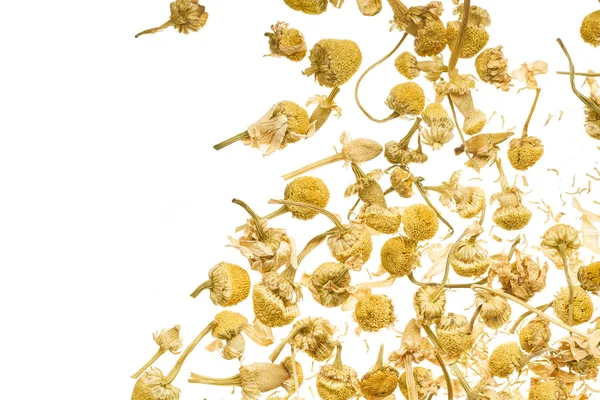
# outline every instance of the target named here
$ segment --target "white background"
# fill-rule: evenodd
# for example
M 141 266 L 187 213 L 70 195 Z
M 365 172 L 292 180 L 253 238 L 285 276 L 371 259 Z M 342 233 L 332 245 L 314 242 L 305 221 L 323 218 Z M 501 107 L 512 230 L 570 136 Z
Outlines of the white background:
M 331 119 L 316 136 L 263 159 L 259 152 L 238 143 L 218 153 L 210 146 L 244 130 L 275 103 L 285 99 L 302 104 L 312 95 L 329 93 L 300 72 L 310 64 L 267 57 L 268 47 L 264 33 L 280 19 L 303 31 L 309 48 L 322 37 L 355 39 L 364 54 L 361 71 L 391 49 L 402 34 L 389 31 L 390 7 L 374 18 L 362 17 L 353 0 L 320 16 L 308 16 L 289 9 L 282 1 L 206 0 L 209 22 L 200 32 L 182 36 L 172 29 L 134 40 L 134 33 L 163 23 L 169 16 L 168 0 L 113 1 L 98 2 L 64 1 L 5 2 L 1 5 L 0 144 L 0 283 L 3 398 L 128 399 L 134 382 L 128 377 L 157 350 L 150 333 L 179 323 L 186 345 L 218 312 L 205 293 L 195 300 L 187 296 L 206 276 L 206 270 L 222 260 L 248 265 L 235 249 L 225 247 L 228 236 L 247 216 L 229 201 L 235 196 L 246 201 L 261 215 L 273 210 L 266 200 L 282 196 L 285 183 L 279 175 L 332 153 L 342 131 L 382 142 L 399 139 L 413 122 L 396 120 L 383 125 L 373 124 L 360 113 L 352 97 L 356 77 L 342 89 L 337 101 L 344 111 L 341 120 Z M 568 78 L 553 73 L 568 66 L 555 38 L 562 37 L 580 71 L 598 67 L 598 52 L 578 38 L 581 18 L 600 6 L 594 1 L 521 1 L 507 0 L 500 2 L 477 2 L 492 13 L 490 46 L 503 45 L 512 70 L 523 62 L 543 59 L 550 63 L 550 73 L 539 81 L 543 92 L 529 132 L 542 138 L 547 154 L 528 174 L 528 201 L 544 199 L 578 228 L 580 215 L 568 206 L 560 208 L 559 192 L 571 190 L 572 176 L 577 174 L 577 187 L 587 186 L 586 174 L 597 164 L 599 144 L 582 131 L 582 105 L 570 91 Z M 399 346 L 395 331 L 355 336 L 351 313 L 321 309 L 305 291 L 304 315 L 325 315 L 343 332 L 349 324 L 344 360 L 363 374 L 375 360 L 378 344 L 386 341 L 388 352 Z M 186 384 L 189 371 L 216 376 L 233 376 L 239 364 L 206 352 L 201 345 L 189 358 L 175 384 L 182 389 L 182 399 L 234 399 L 230 389 Z M 502 131 L 501 115 L 505 115 L 506 128 L 523 126 L 534 92 L 504 93 L 482 83 L 474 101 L 488 116 L 497 111 L 485 132 Z M 363 82 L 362 99 L 373 115 L 388 115 L 384 100 L 391 86 L 404 81 L 389 60 Z M 459 141 L 457 137 L 436 154 L 426 147 L 430 162 L 412 169 L 433 185 L 447 179 L 466 159 L 452 154 Z M 334 165 L 314 173 L 325 180 L 333 194 L 329 209 L 344 215 L 355 199 L 343 199 L 343 190 L 354 180 L 350 170 Z M 281 216 L 272 226 L 285 226 L 300 247 L 331 224 L 323 216 L 305 223 Z M 390 289 L 377 291 L 391 295 L 398 310 L 398 331 L 411 319 L 413 286 L 401 279 Z M 532 246 L 549 226 L 543 213 L 531 205 L 534 215 L 527 234 Z M 531 302 L 537 305 L 551 298 L 565 277 L 551 266 L 548 289 Z M 455 293 L 448 309 L 470 315 L 471 293 Z M 324 246 L 305 260 L 300 270 L 309 272 L 330 257 Z M 488 168 L 481 173 L 488 196 L 498 190 L 496 169 Z M 265 351 L 249 343 L 244 363 L 266 360 Z M 376 272 L 383 237 L 378 237 L 367 271 Z M 596 181 L 591 194 L 581 203 L 599 212 Z M 166 373 L 176 359 L 170 354 L 156 364 Z M 473 74 L 473 60 L 460 60 L 459 71 Z M 469 223 L 450 216 L 458 235 Z M 421 199 L 402 200 L 390 195 L 392 205 L 405 206 Z M 431 101 L 435 95 L 429 82 L 419 79 Z M 383 156 L 363 168 L 387 167 Z M 250 300 L 234 308 L 251 316 Z M 497 229 L 493 232 L 506 240 L 516 236 Z M 509 246 L 490 241 L 493 252 Z M 368 278 L 365 273 L 354 275 L 355 284 Z M 516 173 L 504 162 L 510 182 Z M 560 168 L 560 179 L 546 168 Z M 463 182 L 476 175 L 473 171 L 465 172 Z M 453 4 L 444 0 L 448 18 Z M 309 376 L 309 360 L 300 356 Z M 492 206 L 484 227 L 490 229 Z M 556 116 L 543 128 L 549 112 Z M 438 241 L 447 231 L 441 226 Z M 287 329 L 274 332 L 281 338 Z

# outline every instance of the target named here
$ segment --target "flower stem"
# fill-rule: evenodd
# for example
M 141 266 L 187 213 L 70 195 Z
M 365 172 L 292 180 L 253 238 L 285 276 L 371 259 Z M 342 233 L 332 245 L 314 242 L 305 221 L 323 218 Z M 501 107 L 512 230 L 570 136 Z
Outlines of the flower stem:
M 339 161 L 344 160 L 344 153 L 337 153 L 337 154 L 330 156 L 318 161 L 314 162 L 296 170 L 286 174 L 282 176 L 284 180 L 288 180 L 320 167 Z
M 258 237 L 260 242 L 267 237 L 262 226 L 260 217 L 244 202 L 238 199 L 232 199 L 232 203 L 239 205 L 250 215 L 254 222 Z
M 269 357 L 270 361 L 274 363 L 284 348 L 294 336 L 298 333 L 299 329 L 293 328 L 292 329 L 286 338 L 283 339 L 280 344 L 278 344 Z
M 479 305 L 475 310 L 470 321 L 468 332 L 469 335 L 473 332 L 474 326 L 478 316 L 479 316 L 481 309 L 483 305 Z
M 431 342 L 433 343 L 434 347 L 434 352 L 435 356 L 444 375 L 446 385 L 448 393 L 448 399 L 451 400 L 453 399 L 453 388 L 451 379 L 444 362 L 440 354 L 438 353 L 442 352 L 445 354 L 447 354 L 446 350 L 441 346 L 437 337 L 433 332 L 429 326 L 425 325 L 424 324 L 423 328 Z
M 443 223 L 449 228 L 449 232 L 444 238 L 444 240 L 450 237 L 454 234 L 454 228 L 450 224 L 440 213 L 434 205 L 430 201 L 426 191 L 424 189 L 422 183 L 422 178 L 418 178 L 414 180 L 414 183 L 422 197 L 428 205 L 428 206 L 432 208 L 436 214 L 439 220 Z
M 502 165 L 501 159 L 502 158 L 498 157 L 495 162 L 499 173 L 499 177 L 502 189 L 504 191 L 508 190 L 509 188 L 508 182 L 505 175 Z
M 418 400 L 418 396 L 416 384 L 413 367 L 412 363 L 413 363 L 412 357 L 405 357 L 404 360 L 405 373 L 406 377 L 406 381 L 408 392 L 408 400 Z
M 479 290 L 484 290 L 489 292 L 500 296 L 513 301 L 518 304 L 532 312 L 536 314 L 547 321 L 553 323 L 574 334 L 585 338 L 588 336 L 580 332 L 572 327 L 567 325 L 561 321 L 555 318 L 548 315 L 518 298 L 502 291 L 479 285 L 472 285 L 471 288 L 476 291 Z
M 209 279 L 209 280 L 199 285 L 190 295 L 191 297 L 196 298 L 202 291 L 206 289 L 210 289 L 213 287 L 213 283 L 212 279 Z
M 213 146 L 214 150 L 220 150 L 236 142 L 250 137 L 249 132 L 245 131 L 243 132 L 223 141 Z
M 407 149 L 410 142 L 412 138 L 417 131 L 422 121 L 421 117 L 417 117 L 414 122 L 409 131 L 398 143 L 399 147 L 403 149 Z
M 208 377 L 200 375 L 193 373 L 192 372 L 190 377 L 188 380 L 189 383 L 195 383 L 212 385 L 219 386 L 242 386 L 241 375 L 238 374 L 230 377 L 224 378 L 216 378 Z
M 532 311 L 527 311 L 520 316 L 509 330 L 510 334 L 514 334 L 519 325 L 520 325 L 525 318 L 533 313 Z M 542 312 L 551 307 L 553 303 L 551 302 L 535 307 L 539 310 L 542 311 Z
M 384 354 L 384 344 L 381 344 L 380 347 L 375 365 L 374 364 L 374 369 L 376 368 L 380 368 L 383 366 Z
M 274 218 L 282 215 L 288 212 L 290 211 L 287 207 L 287 206 L 283 206 L 281 207 L 275 211 L 261 218 L 262 219 L 270 220 Z M 235 231 L 236 233 L 241 231 L 245 229 L 247 225 L 247 224 L 237 226 Z
M 528 136 L 528 128 L 536 107 L 539 97 L 541 90 L 540 88 L 537 88 L 535 97 L 527 119 L 525 123 L 523 128 L 522 137 L 524 138 Z
M 171 384 L 178 374 L 185 360 L 198 344 L 207 334 L 211 332 L 216 325 L 216 321 L 211 321 L 204 330 L 200 332 L 198 336 L 191 342 L 181 354 L 175 365 L 164 379 L 162 383 L 165 385 Z
M 481 285 L 487 283 L 489 277 L 486 277 L 474 283 L 452 284 L 445 284 L 444 287 L 448 289 L 456 289 L 460 288 L 467 289 L 471 288 L 474 285 Z M 412 272 L 407 275 L 410 281 L 414 284 L 420 286 L 436 286 L 440 284 L 432 282 L 423 282 L 417 281 Z
M 464 0 L 463 5 L 463 12 L 461 24 L 458 34 L 458 36 L 453 49 L 452 50 L 451 55 L 448 66 L 448 73 L 451 79 L 453 75 L 458 73 L 456 70 L 456 65 L 460 56 L 462 49 L 468 24 L 468 21 L 470 13 L 470 0 Z
M 461 241 L 466 235 L 469 231 L 470 228 L 468 227 L 453 245 L 449 251 L 446 259 L 446 263 L 444 273 L 441 283 L 436 293 L 433 297 L 437 297 L 443 290 L 447 282 L 449 276 L 450 264 L 451 257 L 455 250 L 458 245 Z
M 453 101 L 452 102 L 451 96 L 447 96 L 450 107 L 455 125 L 461 139 L 465 154 L 475 170 L 479 173 L 480 172 L 480 168 L 475 162 L 472 157 L 470 153 L 462 131 L 458 122 L 457 116 Z
M 287 200 L 277 200 L 271 199 L 268 204 L 281 204 L 289 206 L 295 206 L 307 208 L 318 212 L 328 217 L 336 226 L 340 231 L 347 230 L 341 223 L 335 215 L 325 209 L 311 204 L 293 201 Z
M 573 75 L 577 76 L 596 77 L 600 77 L 600 73 L 590 72 L 585 73 L 579 72 L 573 72 Z M 572 73 L 564 71 L 559 71 L 555 73 L 561 75 L 569 75 Z
M 170 20 L 158 27 L 153 28 L 145 30 L 135 35 L 135 39 L 143 35 L 148 34 L 153 34 L 159 31 L 169 27 L 173 25 L 173 22 Z
M 328 119 L 331 114 L 332 110 L 332 106 L 334 105 L 334 101 L 335 97 L 339 94 L 340 88 L 336 86 L 332 90 L 329 95 L 326 99 L 323 105 L 318 105 L 311 115 L 309 121 L 311 123 L 315 122 L 315 131 L 318 131 L 324 124 Z
M 136 379 L 157 360 L 167 351 L 161 347 L 144 366 L 131 376 L 131 378 Z
M 359 108 L 371 121 L 379 123 L 383 123 L 398 117 L 399 115 L 398 113 L 394 112 L 387 117 L 383 119 L 378 119 L 371 116 L 365 109 L 362 105 L 359 99 L 359 88 L 362 81 L 367 74 L 373 69 L 384 62 L 396 52 L 408 35 L 408 32 L 405 32 L 400 40 L 392 50 L 391 52 L 390 52 L 381 59 L 368 68 L 363 72 L 359 78 L 355 87 L 355 93 L 354 93 L 356 102 Z

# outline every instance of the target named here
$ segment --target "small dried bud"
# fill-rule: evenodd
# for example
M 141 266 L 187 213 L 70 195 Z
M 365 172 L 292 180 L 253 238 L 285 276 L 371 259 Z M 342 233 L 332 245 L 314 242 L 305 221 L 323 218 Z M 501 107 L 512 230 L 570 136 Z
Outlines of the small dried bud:
M 322 39 L 313 46 L 310 53 L 311 66 L 302 73 L 309 76 L 314 74 L 316 79 L 320 85 L 330 88 L 338 87 L 349 81 L 358 70 L 362 61 L 362 54 L 357 44 L 351 40 L 329 39 Z
M 599 11 L 595 11 L 589 14 L 583 19 L 582 24 L 580 28 L 580 34 L 583 40 L 587 43 L 595 47 L 600 46 L 600 9 Z
M 337 232 L 329 237 L 327 241 L 331 253 L 339 262 L 344 263 L 351 259 L 359 261 L 362 264 L 366 263 L 370 257 L 373 245 L 371 235 L 366 226 L 352 221 L 343 232 Z
M 439 223 L 436 213 L 431 207 L 423 204 L 415 204 L 406 208 L 403 214 L 402 220 L 404 231 L 408 237 L 416 241 L 422 241 L 432 239 L 438 231 Z
M 341 346 L 338 346 L 336 358 L 333 364 L 322 366 L 317 376 L 317 380 L 316 385 L 318 394 L 322 400 L 347 400 L 355 396 L 357 392 L 356 388 L 359 387 L 359 383 L 356 371 L 349 366 L 343 365 L 341 358 Z
M 205 25 L 208 19 L 208 14 L 205 10 L 204 6 L 198 4 L 198 0 L 176 0 L 170 4 L 170 9 L 171 15 L 169 21 L 158 27 L 146 30 L 139 33 L 135 36 L 136 38 L 145 34 L 153 34 L 171 26 L 172 26 L 179 31 L 179 33 L 189 34 L 190 31 L 197 32 Z
M 350 286 L 351 278 L 348 267 L 339 263 L 328 262 L 320 265 L 311 275 L 307 284 L 315 301 L 324 306 L 330 308 L 339 306 L 349 298 L 350 294 L 349 290 Z
M 464 40 L 459 57 L 465 59 L 471 58 L 478 54 L 487 44 L 490 38 L 489 34 L 484 27 L 476 26 L 469 23 L 466 29 Z M 461 22 L 457 21 L 452 21 L 447 23 L 447 41 L 449 49 L 453 49 L 459 33 Z
M 181 326 L 177 325 L 169 330 L 164 329 L 159 332 L 155 332 L 153 335 L 153 338 L 158 346 L 162 349 L 170 352 L 174 354 L 178 354 L 183 344 L 183 342 L 179 335 L 180 327 Z
M 474 341 L 469 331 L 469 321 L 465 316 L 458 314 L 448 313 L 448 315 L 442 317 L 436 327 L 436 335 L 439 342 L 442 347 L 450 357 L 456 358 L 463 354 L 466 351 L 472 348 Z
M 393 234 L 397 232 L 401 223 L 401 214 L 399 208 L 395 207 L 386 208 L 376 204 L 366 204 L 362 207 L 358 217 L 359 219 L 363 220 L 368 227 L 378 232 L 386 234 Z
M 481 306 L 480 313 L 479 315 L 483 321 L 485 325 L 492 329 L 497 329 L 504 325 L 509 320 L 511 313 L 510 303 L 503 297 L 487 293 L 480 292 L 476 298 L 476 306 Z
M 387 240 L 382 247 L 380 255 L 382 267 L 393 276 L 400 277 L 405 276 L 411 272 L 419 264 L 419 256 L 417 250 L 417 242 L 404 236 L 398 236 Z
M 520 347 L 527 353 L 531 353 L 539 351 L 547 347 L 551 337 L 551 332 L 549 324 L 545 319 L 537 318 L 532 320 L 522 328 L 519 334 Z
M 474 277 L 483 275 L 489 268 L 491 261 L 487 251 L 474 236 L 472 238 L 464 240 L 458 243 L 454 251 L 450 256 L 450 263 L 455 272 L 460 276 L 465 277 Z
M 423 367 L 416 366 L 413 369 L 414 378 L 417 391 L 417 399 L 424 399 L 431 395 L 437 395 L 438 387 L 438 383 L 434 378 L 431 370 Z M 401 392 L 406 399 L 409 399 L 409 394 L 408 390 L 406 372 L 403 372 L 398 381 L 398 386 Z
M 580 286 L 573 287 L 573 305 L 572 326 L 578 325 L 587 322 L 591 319 L 594 310 L 594 306 L 590 295 Z M 556 315 L 560 320 L 569 325 L 569 289 L 565 287 L 560 289 L 560 290 L 553 302 L 553 308 Z
M 507 155 L 512 167 L 518 170 L 524 171 L 533 166 L 544 154 L 544 148 L 542 142 L 539 138 L 532 136 L 526 136 L 522 138 L 512 139 L 510 142 L 509 149 Z
M 492 353 L 489 359 L 489 367 L 493 376 L 504 378 L 507 377 L 515 371 L 520 372 L 526 363 L 526 358 L 517 344 L 512 342 L 500 344 Z
M 424 143 L 433 147 L 433 149 L 440 149 L 445 144 L 449 142 L 455 135 L 451 132 L 454 130 L 455 126 L 447 112 L 440 103 L 435 102 L 427 105 L 422 114 L 423 121 L 427 124 L 429 130 L 424 131 L 422 136 Z
M 567 387 L 566 384 L 558 380 L 554 380 L 540 381 L 532 379 L 528 400 L 567 400 L 571 398 L 570 391 Z
M 413 193 L 413 184 L 414 178 L 412 174 L 407 169 L 400 167 L 396 167 L 390 176 L 390 179 L 392 187 L 400 196 L 404 198 L 408 198 L 412 197 Z
M 512 77 L 508 74 L 507 66 L 508 62 L 502 51 L 502 46 L 487 49 L 477 56 L 475 63 L 477 73 L 481 80 L 505 91 L 510 90 Z
M 289 267 L 281 274 L 274 272 L 264 273 L 262 282 L 254 286 L 253 293 L 253 306 L 255 314 L 258 320 L 268 327 L 277 327 L 284 326 L 292 322 L 300 313 L 297 303 L 301 296 L 301 288 L 297 284 L 293 282 L 295 271 L 293 267 Z
M 422 88 L 418 84 L 411 82 L 404 82 L 406 83 L 399 84 L 393 87 L 386 101 L 386 105 L 395 112 L 401 116 L 409 115 L 410 116 L 419 115 L 423 110 L 425 106 L 425 96 Z
M 170 384 L 164 384 L 165 377 L 160 369 L 152 367 L 142 374 L 135 383 L 132 395 L 131 400 L 179 400 L 180 396 L 180 389 Z
M 326 185 L 321 179 L 315 177 L 305 176 L 294 179 L 286 187 L 284 195 L 284 199 L 314 205 L 320 207 L 326 207 L 330 198 L 330 193 Z M 291 212 L 293 217 L 302 220 L 309 220 L 315 217 L 318 213 L 318 211 L 303 207 L 293 206 L 284 206 Z
M 578 271 L 577 277 L 583 289 L 594 293 L 600 291 L 600 262 L 594 262 L 588 265 L 580 267 Z
M 303 35 L 300 31 L 294 28 L 290 28 L 286 22 L 278 22 L 277 24 L 271 26 L 273 33 L 266 33 L 265 36 L 269 37 L 269 45 L 271 52 L 271 56 L 279 56 L 288 58 L 289 60 L 297 62 L 302 60 L 306 56 L 307 50 Z
M 426 285 L 418 288 L 413 297 L 413 305 L 419 322 L 426 325 L 437 324 L 445 313 L 446 299 L 445 290 L 441 289 L 439 285 Z
M 378 14 L 382 9 L 382 0 L 357 0 L 358 7 L 362 14 L 366 16 L 373 16 Z
M 360 298 L 356 305 L 354 315 L 361 329 L 368 332 L 375 332 L 390 327 L 394 323 L 396 318 L 393 305 L 391 299 L 384 295 L 377 295 L 369 294 Z

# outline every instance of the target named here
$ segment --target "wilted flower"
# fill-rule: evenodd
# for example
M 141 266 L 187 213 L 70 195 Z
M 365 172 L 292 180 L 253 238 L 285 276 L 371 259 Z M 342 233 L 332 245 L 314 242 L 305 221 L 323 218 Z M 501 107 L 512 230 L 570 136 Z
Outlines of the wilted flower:
M 322 264 L 314 270 L 312 274 L 304 276 L 302 282 L 310 291 L 314 299 L 320 304 L 329 308 L 338 306 L 344 303 L 350 296 L 352 287 L 350 286 L 351 278 L 348 267 L 343 264 L 332 262 L 327 262 Z
M 514 132 L 502 132 L 504 133 L 481 134 L 472 137 L 465 142 L 465 143 L 454 150 L 456 156 L 465 152 L 469 154 L 471 159 L 466 165 L 474 168 L 479 169 L 496 161 L 499 149 L 498 145 L 514 135 Z
M 538 89 L 539 87 L 535 76 L 541 74 L 546 74 L 548 71 L 548 64 L 544 61 L 539 60 L 529 63 L 524 63 L 519 69 L 512 71 L 512 76 L 516 79 L 521 82 L 525 82 L 526 84 L 525 88 L 530 89 Z
M 388 0 L 394 13 L 394 17 L 392 21 L 392 28 L 407 32 L 415 37 L 414 46 L 415 52 L 421 56 L 431 56 L 436 55 L 442 52 L 446 45 L 446 34 L 444 26 L 440 18 L 443 12 L 443 7 L 441 2 L 437 1 L 432 1 L 424 6 L 414 6 L 409 8 L 403 4 L 401 0 Z
M 294 324 L 288 336 L 275 348 L 270 357 L 270 361 L 274 362 L 287 344 L 298 350 L 303 351 L 316 361 L 323 361 L 331 357 L 336 346 L 336 342 L 332 339 L 335 329 L 328 321 L 322 318 L 317 318 L 309 317 L 298 321 Z
M 438 323 L 445 312 L 446 300 L 445 290 L 440 290 L 440 285 L 426 285 L 418 288 L 413 297 L 413 305 L 419 322 L 425 325 L 429 325 Z
M 393 393 L 398 385 L 399 373 L 394 367 L 388 365 L 384 365 L 383 359 L 384 345 L 382 344 L 379 351 L 377 360 L 375 364 L 360 380 L 360 388 L 362 395 L 366 397 L 369 400 L 375 400 L 387 397 Z
M 464 36 L 463 42 L 459 56 L 461 58 L 471 58 L 478 54 L 486 45 L 489 40 L 489 34 L 485 28 L 491 24 L 489 13 L 485 10 L 477 6 L 470 6 L 469 18 Z M 458 38 L 464 12 L 464 5 L 460 5 L 454 10 L 454 14 L 459 14 L 459 21 L 452 21 L 447 24 L 447 39 L 449 48 L 453 49 Z
M 199 31 L 206 23 L 208 18 L 208 14 L 205 10 L 204 6 L 198 4 L 198 0 L 176 0 L 171 3 L 170 6 L 171 15 L 169 21 L 158 27 L 146 30 L 139 33 L 135 36 L 137 38 L 142 35 L 155 33 L 172 26 L 181 33 L 187 34 L 191 31 Z
M 511 308 L 506 298 L 483 291 L 477 293 L 476 300 L 476 306 L 481 307 L 479 315 L 483 321 L 485 325 L 492 329 L 498 329 L 509 320 L 511 313 Z
M 322 366 L 317 376 L 317 380 L 316 384 L 318 395 L 323 399 L 331 399 L 348 400 L 356 395 L 359 383 L 356 371 L 349 366 L 343 364 L 341 356 L 342 347 L 339 343 L 337 347 L 336 357 L 333 364 Z
M 155 354 L 142 368 L 132 375 L 132 378 L 136 379 L 154 363 L 159 358 L 168 351 L 174 354 L 178 354 L 183 344 L 182 340 L 179 336 L 180 326 L 177 325 L 168 330 L 163 329 L 159 332 L 153 333 L 153 339 L 159 347 L 158 351 Z
M 382 267 L 392 276 L 400 277 L 408 275 L 419 263 L 419 255 L 417 249 L 417 242 L 404 236 L 398 236 L 387 240 L 382 247 L 380 255 Z
M 518 188 L 509 186 L 505 175 L 501 165 L 501 159 L 497 157 L 496 162 L 500 176 L 500 180 L 502 191 L 491 196 L 491 201 L 499 202 L 499 207 L 495 210 L 492 219 L 501 228 L 509 231 L 523 229 L 529 222 L 532 215 L 531 211 L 523 205 L 522 197 L 522 193 Z
M 506 91 L 510 90 L 512 77 L 508 74 L 507 67 L 508 62 L 502 51 L 502 45 L 494 48 L 488 48 L 478 55 L 475 61 L 476 71 L 481 80 L 485 82 L 493 85 L 502 90 Z
M 422 114 L 423 121 L 426 123 L 429 129 L 422 132 L 422 137 L 425 144 L 432 146 L 434 150 L 439 149 L 445 144 L 449 142 L 455 135 L 451 132 L 454 130 L 455 126 L 447 112 L 440 103 L 435 102 L 428 104 Z
M 479 214 L 485 205 L 485 192 L 481 188 L 473 186 L 463 186 L 459 184 L 461 172 L 457 171 L 452 174 L 449 180 L 438 186 L 424 186 L 424 189 L 435 191 L 440 193 L 440 203 L 456 212 L 463 218 L 472 218 Z
M 304 38 L 301 32 L 294 28 L 290 28 L 288 24 L 284 22 L 279 22 L 276 24 L 271 26 L 272 33 L 268 32 L 264 34 L 269 38 L 269 45 L 271 52 L 270 56 L 284 57 L 296 62 L 301 61 L 306 56 L 307 50 Z
M 331 88 L 338 87 L 349 81 L 358 70 L 362 61 L 362 54 L 357 44 L 351 40 L 331 39 L 322 39 L 312 47 L 310 54 L 311 67 L 303 71 L 303 74 L 309 76 L 314 74 L 316 79 L 321 86 Z
M 297 304 L 301 298 L 302 294 L 300 285 L 294 282 L 296 269 L 289 266 L 280 274 L 273 272 L 264 273 L 262 282 L 255 285 L 253 289 L 253 304 L 254 312 L 258 320 L 268 327 L 277 327 L 284 326 L 292 322 L 301 313 Z
M 208 271 L 209 279 L 197 287 L 190 296 L 196 298 L 204 289 L 209 289 L 210 293 L 210 298 L 213 304 L 222 306 L 223 307 L 232 306 L 246 299 L 249 294 L 251 284 L 250 277 L 247 271 L 237 265 L 225 262 L 221 262 Z
M 549 266 L 545 263 L 542 267 L 529 256 L 523 256 L 520 251 L 516 250 L 515 253 L 516 261 L 510 263 L 507 256 L 504 254 L 494 256 L 492 266 L 493 273 L 498 277 L 504 291 L 526 301 L 530 300 L 535 294 L 542 291 L 546 285 L 546 276 Z

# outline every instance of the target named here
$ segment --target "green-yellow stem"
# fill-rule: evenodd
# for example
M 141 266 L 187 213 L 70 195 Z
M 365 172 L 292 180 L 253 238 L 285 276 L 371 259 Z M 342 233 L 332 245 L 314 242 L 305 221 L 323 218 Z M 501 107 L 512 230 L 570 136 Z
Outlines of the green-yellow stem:
M 338 153 L 307 165 L 296 170 L 286 174 L 282 176 L 284 180 L 288 180 L 296 177 L 310 171 L 332 163 L 344 160 L 344 153 Z
M 214 150 L 220 150 L 232 144 L 241 140 L 243 140 L 250 137 L 249 132 L 245 131 L 241 133 L 223 141 L 213 146 Z
M 136 379 L 154 363 L 159 358 L 166 352 L 166 349 L 160 348 L 159 349 L 149 361 L 141 368 L 135 373 L 131 376 L 131 378 Z
M 194 298 L 196 298 L 203 290 L 207 289 L 211 289 L 213 285 L 213 281 L 211 280 L 209 280 L 201 284 L 192 292 L 190 296 Z
M 541 90 L 540 88 L 536 88 L 536 93 L 533 104 L 531 108 L 527 119 L 524 125 L 522 135 L 523 138 L 528 136 L 528 128 L 536 107 L 539 97 Z
M 262 226 L 260 217 L 244 202 L 238 199 L 232 199 L 232 203 L 239 205 L 250 215 L 254 222 L 258 237 L 260 242 L 267 237 Z
M 159 31 L 167 28 L 171 26 L 173 26 L 173 22 L 170 20 L 158 27 L 153 28 L 145 30 L 135 35 L 135 39 L 143 35 L 148 34 L 153 34 Z
M 321 207 L 316 206 L 311 204 L 293 201 L 287 200 L 276 200 L 272 199 L 268 201 L 271 204 L 280 204 L 290 206 L 295 206 L 307 208 L 318 212 L 324 215 L 330 219 L 336 226 L 340 231 L 347 230 L 341 223 L 336 216 L 327 210 Z

